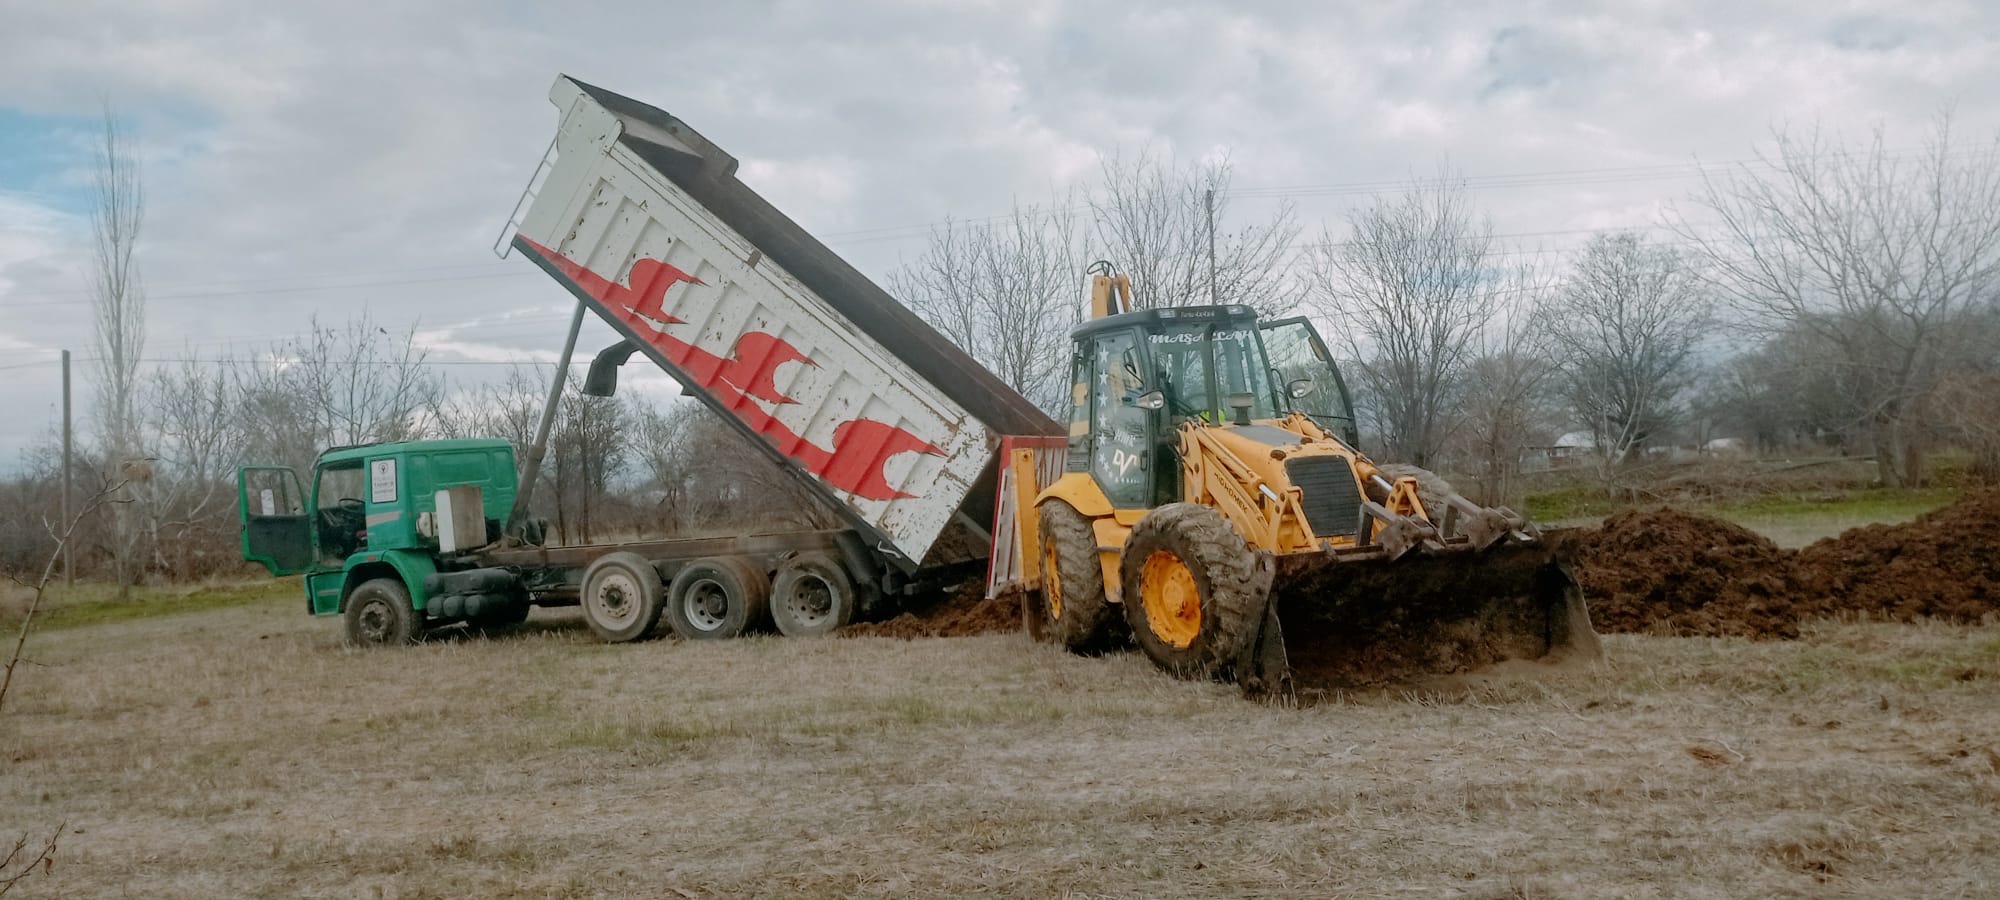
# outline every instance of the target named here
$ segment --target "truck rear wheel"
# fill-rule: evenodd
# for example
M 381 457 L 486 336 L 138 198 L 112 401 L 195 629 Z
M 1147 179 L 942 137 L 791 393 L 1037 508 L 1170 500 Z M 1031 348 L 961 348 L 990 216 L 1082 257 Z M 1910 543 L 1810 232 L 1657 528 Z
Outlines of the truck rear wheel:
M 1044 634 L 1074 652 L 1092 653 L 1104 651 L 1112 635 L 1113 615 L 1107 599 L 1095 534 L 1089 520 L 1067 502 L 1052 500 L 1042 505 L 1039 516 L 1041 544 L 1040 576 L 1041 581 L 1040 604 Z
M 856 611 L 858 595 L 857 588 L 844 569 L 823 553 L 804 553 L 788 560 L 780 566 L 772 585 L 771 612 L 776 628 L 788 637 L 819 637 L 829 635 L 851 622 Z
M 586 624 L 604 641 L 616 643 L 634 641 L 647 636 L 656 625 L 661 614 L 663 590 L 658 572 L 646 559 L 629 552 L 614 552 L 598 558 L 587 568 L 582 582 L 581 604 Z
M 358 585 L 348 596 L 343 618 L 347 643 L 358 646 L 407 644 L 414 641 L 422 632 L 420 613 L 413 609 L 407 588 L 396 578 L 375 578 Z
M 677 573 L 668 591 L 667 616 L 674 630 L 688 640 L 733 639 L 767 620 L 771 586 L 763 572 L 744 561 L 731 558 L 706 558 L 689 563 Z
M 1181 677 L 1196 678 L 1226 675 L 1234 664 L 1251 628 L 1251 612 L 1268 586 L 1259 581 L 1254 553 L 1218 510 L 1197 504 L 1175 503 L 1158 508 L 1141 519 L 1126 544 L 1121 570 L 1124 614 L 1137 643 L 1158 666 Z

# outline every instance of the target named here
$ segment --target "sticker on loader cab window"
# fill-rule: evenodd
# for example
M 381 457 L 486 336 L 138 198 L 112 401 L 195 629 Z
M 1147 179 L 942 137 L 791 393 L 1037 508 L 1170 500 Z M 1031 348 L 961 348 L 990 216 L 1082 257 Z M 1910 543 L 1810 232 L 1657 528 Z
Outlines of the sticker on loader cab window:
M 396 461 L 393 459 L 375 460 L 370 463 L 371 489 L 371 503 L 395 502 L 397 496 L 396 477 Z

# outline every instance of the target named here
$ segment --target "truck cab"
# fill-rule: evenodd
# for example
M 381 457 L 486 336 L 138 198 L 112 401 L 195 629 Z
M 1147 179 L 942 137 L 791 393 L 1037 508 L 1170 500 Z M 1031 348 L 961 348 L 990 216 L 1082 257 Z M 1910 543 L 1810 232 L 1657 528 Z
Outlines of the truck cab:
M 385 578 L 397 583 L 417 624 L 437 616 L 427 614 L 426 577 L 437 573 L 441 554 L 482 546 L 495 537 L 513 502 L 516 486 L 513 449 L 506 441 L 493 438 L 398 442 L 335 448 L 322 453 L 314 464 L 307 491 L 291 468 L 254 466 L 238 470 L 238 499 L 244 559 L 265 565 L 273 575 L 303 574 L 308 612 L 322 616 L 342 615 L 359 587 Z M 478 504 L 478 512 L 451 509 L 453 499 Z

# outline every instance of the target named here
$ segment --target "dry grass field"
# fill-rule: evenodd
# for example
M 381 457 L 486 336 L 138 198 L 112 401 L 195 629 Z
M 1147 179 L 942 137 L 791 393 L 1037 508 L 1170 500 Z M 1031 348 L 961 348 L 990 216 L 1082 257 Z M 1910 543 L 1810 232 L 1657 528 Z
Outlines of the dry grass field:
M 54 871 L 20 882 L 15 897 L 530 897 L 772 895 L 1380 896 L 1994 896 L 2000 880 L 2000 629 L 1826 622 L 1797 642 L 1611 636 L 1601 668 L 1524 671 L 1295 709 L 1249 704 L 1228 687 L 1171 681 L 1135 653 L 1082 659 L 1014 637 L 598 645 L 568 611 L 540 611 L 521 634 L 490 640 L 437 635 L 419 647 L 372 652 L 342 648 L 334 622 L 308 619 L 289 593 L 243 606 L 69 626 L 38 634 L 0 722 L 0 836 L 66 826 Z

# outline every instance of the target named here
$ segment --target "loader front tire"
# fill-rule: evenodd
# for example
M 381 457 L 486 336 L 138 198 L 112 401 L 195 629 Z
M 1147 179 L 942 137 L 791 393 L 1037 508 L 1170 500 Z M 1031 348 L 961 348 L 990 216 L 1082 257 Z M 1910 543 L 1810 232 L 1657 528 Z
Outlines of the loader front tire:
M 1127 540 L 1121 568 L 1124 614 L 1136 643 L 1161 668 L 1182 678 L 1228 677 L 1249 635 L 1269 581 L 1259 577 L 1255 555 L 1218 510 L 1197 504 L 1175 503 L 1158 508 L 1142 518 Z
M 1058 499 L 1043 504 L 1039 513 L 1041 545 L 1040 575 L 1041 585 L 1039 609 L 1043 635 L 1076 653 L 1099 653 L 1106 649 L 1112 635 L 1113 615 L 1107 598 L 1092 523 L 1071 505 Z

